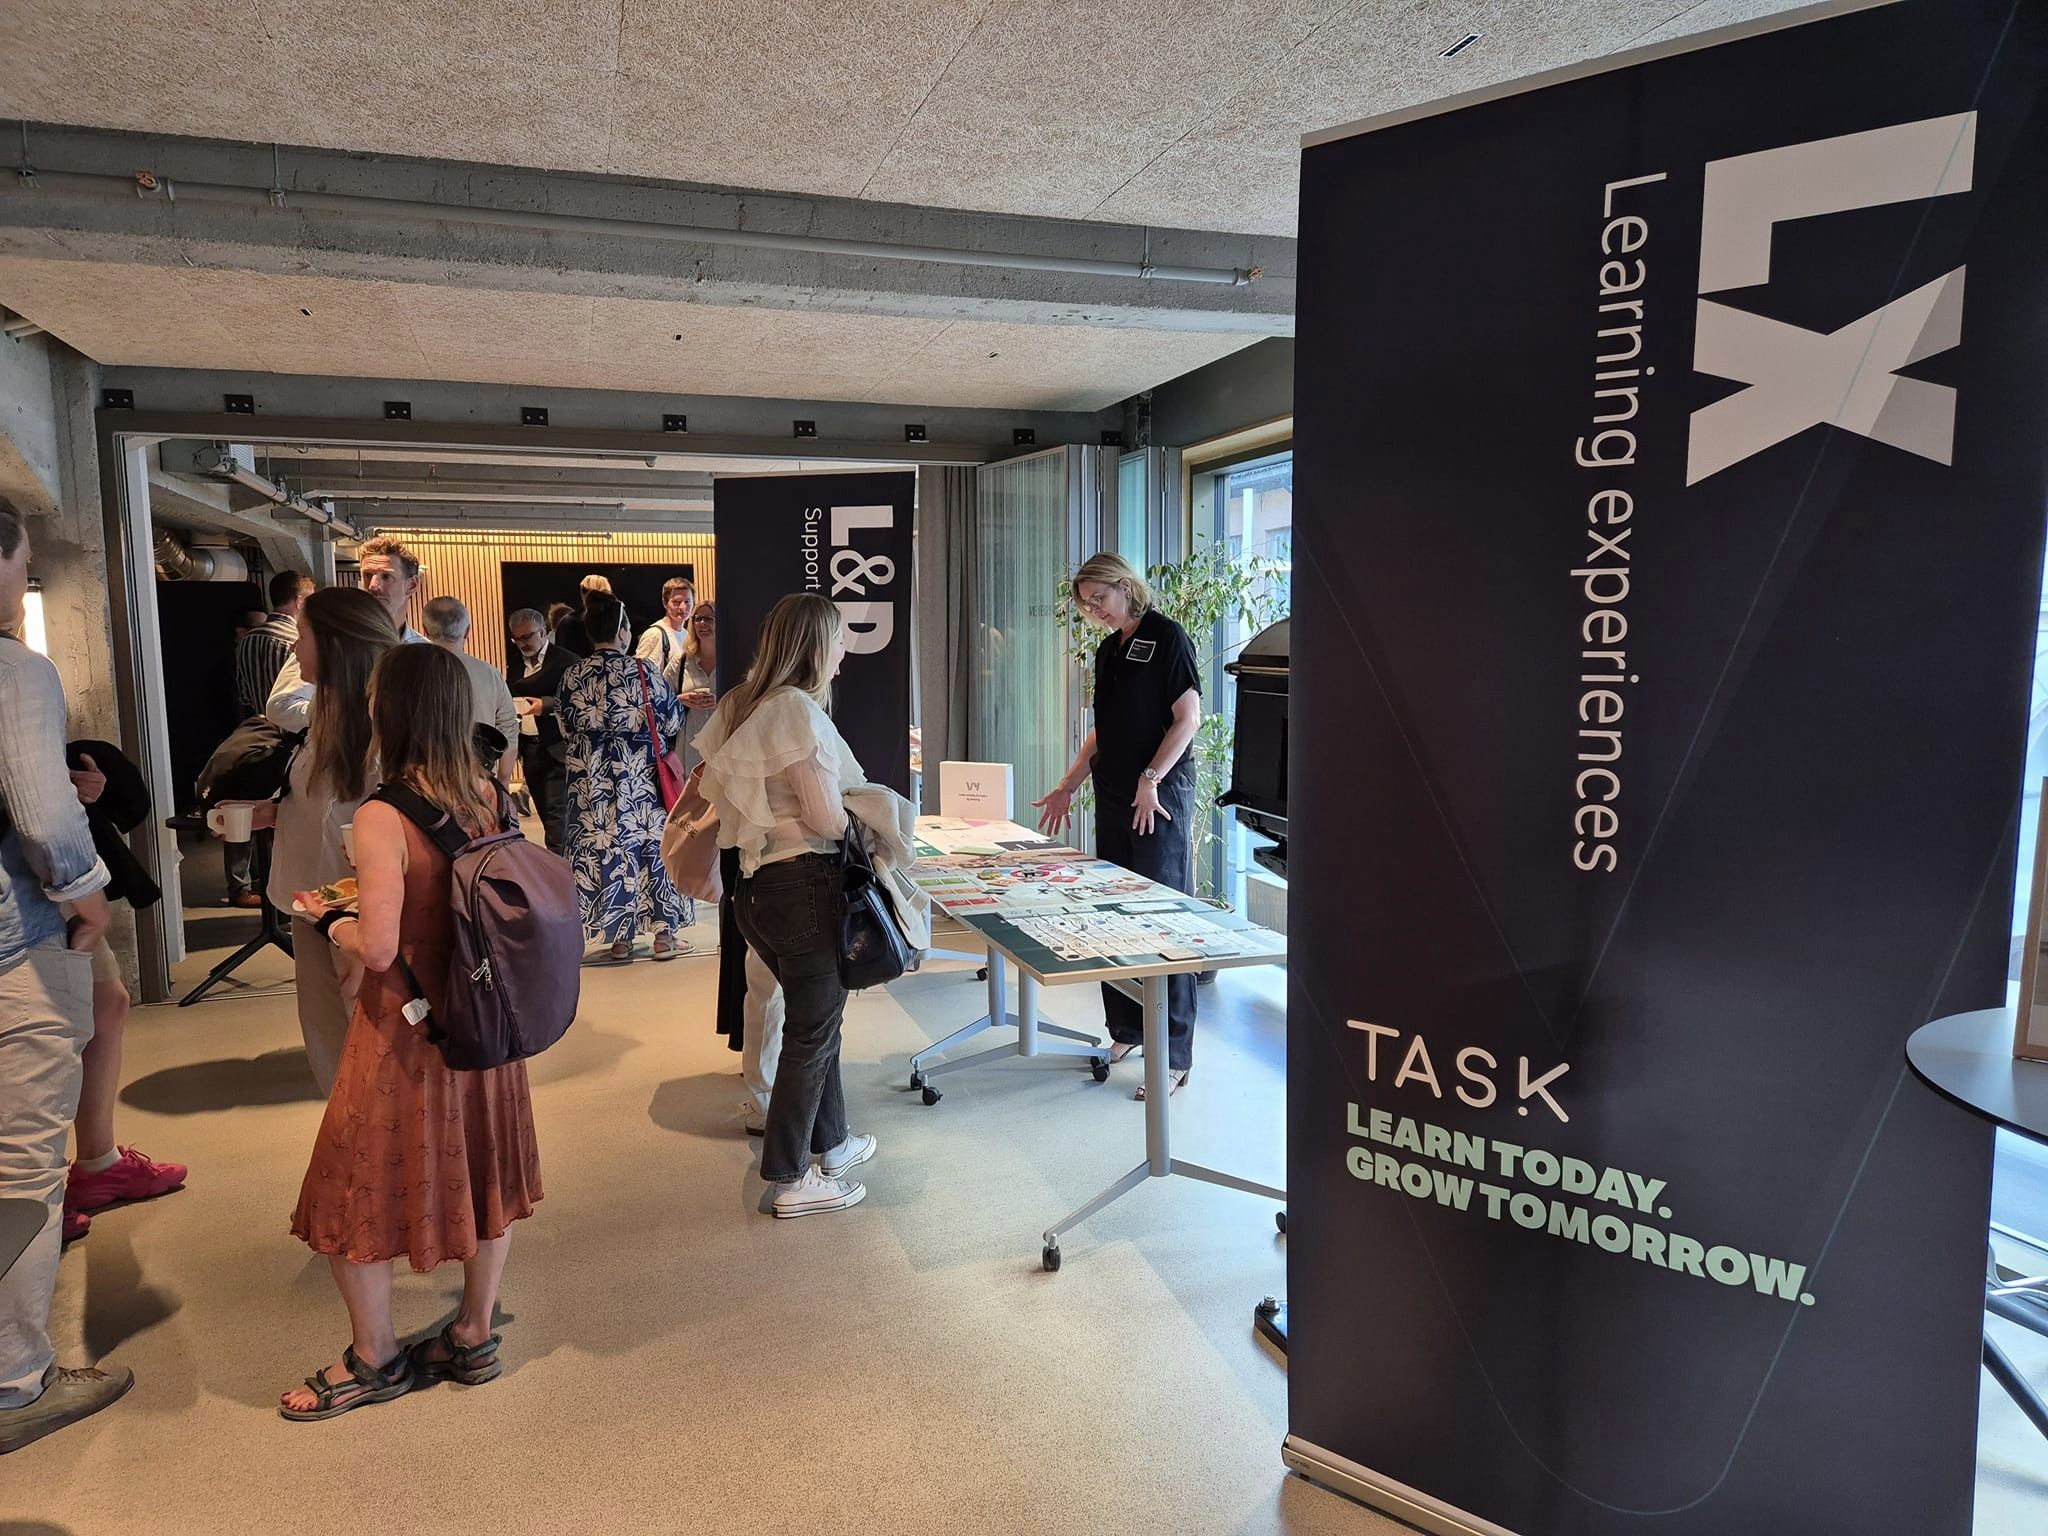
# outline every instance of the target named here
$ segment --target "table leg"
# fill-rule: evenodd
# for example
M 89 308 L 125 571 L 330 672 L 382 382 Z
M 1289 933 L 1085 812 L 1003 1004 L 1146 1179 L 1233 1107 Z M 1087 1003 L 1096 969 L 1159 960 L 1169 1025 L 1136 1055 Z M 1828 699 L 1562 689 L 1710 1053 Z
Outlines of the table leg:
M 1139 1164 L 1098 1195 L 1044 1231 L 1043 1267 L 1048 1271 L 1058 1271 L 1061 1263 L 1061 1251 L 1058 1245 L 1058 1236 L 1084 1221 L 1153 1176 L 1149 1162 Z
M 1998 1384 L 2030 1420 L 2044 1437 L 2048 1437 L 2048 1406 L 1987 1331 L 1983 1340 L 1984 1365 Z
M 1143 1019 L 1147 1161 L 1151 1175 L 1163 1177 L 1172 1172 L 1168 1118 L 1170 1075 L 1168 1068 L 1168 977 L 1161 975 L 1145 979 Z
M 921 1079 L 934 1069 L 927 1069 L 925 1063 L 996 1026 L 1014 1022 L 1006 1013 L 1004 973 L 1000 956 L 992 950 L 988 953 L 987 986 L 990 1011 L 983 1017 L 914 1054 L 910 1059 L 913 1090 L 923 1086 Z M 977 1060 L 993 1052 L 984 1052 L 966 1060 Z
M 1018 971 L 1018 1013 L 1006 1012 L 1010 969 L 1002 954 L 991 945 L 987 954 L 988 1014 L 911 1056 L 911 1090 L 924 1092 L 926 1105 L 935 1105 L 941 1096 L 928 1080 L 943 1073 L 1009 1056 L 1070 1056 L 1091 1060 L 1103 1050 L 1100 1038 L 1041 1021 L 1040 984 L 1035 976 Z M 1017 1028 L 1019 1037 L 1015 1045 L 989 1048 L 954 1060 L 933 1062 L 936 1058 L 999 1025 Z M 1106 1068 L 1096 1068 L 1099 1082 L 1106 1074 Z
M 987 991 L 988 995 L 988 1018 L 997 1024 L 1009 1022 L 1007 995 L 1007 974 L 1005 961 L 1000 951 L 991 945 L 987 953 L 988 969 Z
M 912 1056 L 910 1062 L 913 1072 L 928 1071 L 925 1065 L 927 1059 L 941 1054 L 976 1037 L 991 1028 L 995 1022 L 985 1016 L 948 1036 Z
M 1046 1022 L 1039 1022 L 1038 1029 L 1040 1033 L 1083 1043 L 1098 1050 L 1103 1048 L 1104 1042 L 1100 1034 L 1077 1030 Z
M 1039 1019 L 1039 984 L 1035 976 L 1020 971 L 1018 982 L 1018 1004 L 1017 1021 L 1018 1033 L 1017 1054 L 1024 1056 L 1034 1056 L 1038 1053 Z

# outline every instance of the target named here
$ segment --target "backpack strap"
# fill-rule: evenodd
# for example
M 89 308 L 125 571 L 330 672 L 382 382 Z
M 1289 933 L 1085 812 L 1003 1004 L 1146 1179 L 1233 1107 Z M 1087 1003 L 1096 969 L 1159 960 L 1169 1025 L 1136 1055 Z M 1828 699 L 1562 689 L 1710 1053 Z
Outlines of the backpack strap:
M 368 798 L 389 804 L 417 826 L 438 848 L 452 859 L 473 841 L 451 814 L 404 784 L 387 782 L 380 785 Z

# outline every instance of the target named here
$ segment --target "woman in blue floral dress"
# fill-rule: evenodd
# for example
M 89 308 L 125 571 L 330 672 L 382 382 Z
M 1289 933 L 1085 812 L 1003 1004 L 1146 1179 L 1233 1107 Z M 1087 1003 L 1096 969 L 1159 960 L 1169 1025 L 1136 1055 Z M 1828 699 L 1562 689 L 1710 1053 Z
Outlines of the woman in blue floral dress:
M 635 933 L 652 928 L 654 959 L 669 960 L 688 949 L 676 931 L 686 923 L 684 904 L 660 860 L 660 841 L 666 814 L 659 794 L 648 717 L 651 705 L 658 739 L 666 744 L 682 730 L 684 709 L 657 669 L 631 655 L 623 605 L 609 595 L 591 594 L 584 615 L 594 653 L 564 673 L 555 705 L 567 746 L 568 847 L 589 936 L 609 942 L 612 961 L 629 961 Z

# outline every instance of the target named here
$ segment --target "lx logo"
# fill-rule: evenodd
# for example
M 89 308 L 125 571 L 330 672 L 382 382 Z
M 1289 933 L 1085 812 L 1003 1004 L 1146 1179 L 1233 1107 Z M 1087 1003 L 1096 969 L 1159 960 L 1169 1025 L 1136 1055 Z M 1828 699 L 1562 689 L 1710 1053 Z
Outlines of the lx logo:
M 1897 376 L 1897 369 L 1955 347 L 1960 342 L 1965 270 L 1960 267 L 1834 332 L 1812 332 L 1703 298 L 1699 301 L 1694 368 L 1750 386 L 1691 416 L 1686 484 L 1694 484 L 1816 425 L 1831 424 L 1943 464 L 1952 462 L 1955 389 Z M 1769 282 L 1772 228 L 1778 222 L 1969 191 L 1972 183 L 1976 113 L 1964 113 L 1710 162 L 1705 173 L 1699 293 L 1704 294 Z

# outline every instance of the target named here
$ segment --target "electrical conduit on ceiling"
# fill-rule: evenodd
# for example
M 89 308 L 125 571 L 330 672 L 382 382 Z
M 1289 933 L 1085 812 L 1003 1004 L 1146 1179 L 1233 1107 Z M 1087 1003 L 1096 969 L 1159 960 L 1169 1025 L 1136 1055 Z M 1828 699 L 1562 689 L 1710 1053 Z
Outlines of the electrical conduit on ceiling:
M 929 262 L 1189 283 L 1246 286 L 1263 276 L 1263 267 L 1211 268 L 1010 252 L 995 252 L 708 227 L 420 201 L 171 180 L 143 171 L 131 177 L 111 174 L 37 171 L 0 186 L 17 194 L 40 190 L 108 197 L 123 196 L 170 204 L 179 200 L 223 203 L 259 210 L 302 211 L 476 223 L 549 232 L 611 235 L 685 243 L 799 251 L 875 259 Z

